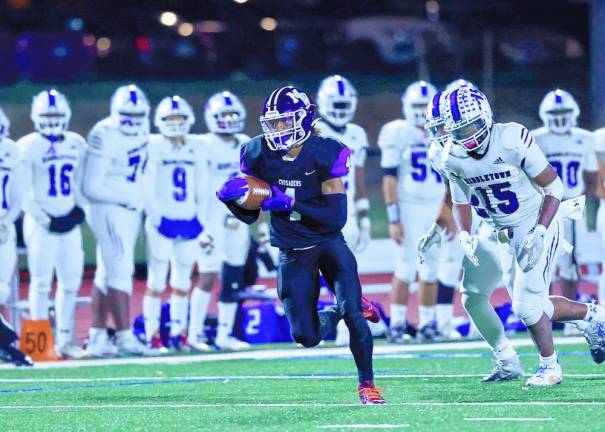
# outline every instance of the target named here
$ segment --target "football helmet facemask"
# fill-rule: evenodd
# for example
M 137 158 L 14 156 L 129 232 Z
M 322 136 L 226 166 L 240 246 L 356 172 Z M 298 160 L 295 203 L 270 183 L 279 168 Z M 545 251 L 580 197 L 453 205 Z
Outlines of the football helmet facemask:
M 111 117 L 117 121 L 119 129 L 124 135 L 133 136 L 149 132 L 149 118 L 150 106 L 147 97 L 139 87 L 133 84 L 129 85 L 119 87 L 114 93 L 111 99 L 110 109 Z
M 195 117 L 192 108 L 186 100 L 176 95 L 164 98 L 156 108 L 154 121 L 155 125 L 163 136 L 168 137 L 181 137 L 187 135 L 195 121 Z
M 446 120 L 445 129 L 451 136 L 452 141 L 463 148 L 467 152 L 475 152 L 488 142 L 493 123 L 492 116 L 492 111 L 486 96 L 478 90 L 467 86 L 463 86 L 451 92 L 448 97 L 449 101 L 448 108 L 446 111 Z
M 211 133 L 222 134 L 231 134 L 240 133 L 244 130 L 246 118 L 246 111 L 244 106 L 241 102 L 239 98 L 229 91 L 225 91 L 215 94 L 209 98 L 204 108 L 204 116 L 207 127 Z

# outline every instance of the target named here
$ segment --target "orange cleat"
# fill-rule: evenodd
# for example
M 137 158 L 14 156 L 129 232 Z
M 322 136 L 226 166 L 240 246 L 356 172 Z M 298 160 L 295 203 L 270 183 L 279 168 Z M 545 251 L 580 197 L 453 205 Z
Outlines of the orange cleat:
M 358 389 L 358 393 L 362 404 L 371 405 L 381 405 L 386 403 L 384 399 L 381 394 L 381 389 L 374 386 L 373 382 L 369 381 L 365 381 L 359 385 Z
M 371 301 L 363 296 L 361 298 L 362 302 L 363 314 L 364 318 L 371 322 L 377 323 L 381 320 L 380 315 L 378 310 Z

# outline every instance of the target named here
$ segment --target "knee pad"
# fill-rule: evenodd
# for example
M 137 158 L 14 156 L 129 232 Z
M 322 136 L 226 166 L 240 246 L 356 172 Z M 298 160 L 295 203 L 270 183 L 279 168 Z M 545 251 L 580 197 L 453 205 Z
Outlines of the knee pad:
M 133 287 L 132 276 L 125 276 L 121 277 L 106 277 L 106 284 L 102 288 L 98 286 L 99 290 L 104 294 L 107 294 L 107 289 L 111 288 L 124 293 L 131 296 Z
M 437 304 L 452 304 L 453 302 L 455 288 L 453 286 L 445 284 L 439 279 L 437 289 Z
M 402 261 L 398 261 L 395 266 L 394 274 L 397 279 L 401 281 L 409 284 L 415 281 L 416 271 L 415 265 Z
M 446 286 L 451 287 L 455 287 L 459 285 L 460 279 L 461 267 L 461 263 L 452 263 L 449 262 L 441 264 L 438 270 L 437 275 L 438 282 Z
M 489 297 L 484 295 L 470 292 L 468 292 L 463 294 L 461 298 L 461 302 L 464 308 L 471 316 L 472 310 L 480 305 L 485 304 L 489 304 Z
M 147 285 L 150 290 L 156 293 L 161 293 L 165 290 L 167 275 L 168 275 L 169 261 L 164 261 L 158 260 L 154 258 L 150 258 L 150 261 L 148 267 L 148 274 Z M 113 287 L 110 283 L 109 285 Z
M 0 306 L 5 305 L 7 302 L 10 295 L 11 290 L 9 285 L 3 282 L 0 282 Z
M 559 277 L 567 281 L 578 281 L 578 270 L 576 265 L 570 262 L 565 263 L 561 262 L 558 267 L 559 273 Z M 568 258 L 567 256 L 563 258 Z
M 524 301 L 513 301 L 512 306 L 513 311 L 517 316 L 527 327 L 531 326 L 537 323 L 540 319 L 543 313 L 545 313 L 544 309 L 544 305 L 541 303 L 531 303 Z
M 184 265 L 177 262 L 172 262 L 171 267 L 170 280 L 170 284 L 172 288 L 184 292 L 188 292 L 191 285 L 191 274 L 192 266 L 188 265 Z
M 427 283 L 435 283 L 437 280 L 437 266 L 432 263 L 426 262 L 424 264 L 420 265 L 419 274 L 420 279 Z
M 224 262 L 222 273 L 222 286 L 220 296 L 220 301 L 226 303 L 239 302 L 238 291 L 242 289 L 243 282 L 244 266 L 233 266 Z

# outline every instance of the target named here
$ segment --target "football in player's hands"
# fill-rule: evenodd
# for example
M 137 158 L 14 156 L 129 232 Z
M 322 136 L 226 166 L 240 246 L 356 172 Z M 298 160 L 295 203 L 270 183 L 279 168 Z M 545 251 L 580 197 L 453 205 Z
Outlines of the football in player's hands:
M 247 183 L 248 187 L 246 191 L 242 196 L 235 200 L 236 204 L 246 210 L 256 210 L 261 208 L 263 201 L 270 197 L 272 193 L 269 185 L 263 180 L 253 176 L 244 176 L 242 177 Z

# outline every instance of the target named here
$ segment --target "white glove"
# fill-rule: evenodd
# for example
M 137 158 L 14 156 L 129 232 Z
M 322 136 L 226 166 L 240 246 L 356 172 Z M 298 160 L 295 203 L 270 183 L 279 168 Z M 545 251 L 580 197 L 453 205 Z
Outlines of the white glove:
M 544 225 L 538 223 L 533 230 L 528 233 L 527 241 L 526 241 L 518 258 L 518 262 L 522 268 L 523 272 L 528 272 L 533 269 L 538 262 L 543 252 L 544 246 L 544 240 L 547 229 Z
M 49 228 L 51 221 L 51 220 L 50 216 L 45 213 L 41 213 L 35 217 L 36 222 L 44 228 L 47 229 Z
M 161 216 L 155 212 L 149 212 L 151 213 L 147 213 L 146 216 L 148 218 L 151 225 L 152 226 L 156 228 L 161 224 Z
M 199 244 L 202 250 L 202 253 L 206 255 L 210 255 L 212 253 L 214 246 L 213 237 L 209 234 L 205 232 L 203 232 L 198 238 Z
M 420 238 L 418 245 L 418 254 L 420 263 L 423 264 L 425 261 L 425 254 L 430 250 L 433 245 L 440 245 L 441 243 L 442 236 L 446 230 L 445 228 L 441 226 L 436 223 L 433 223 L 426 233 Z
M 9 232 L 9 228 L 4 221 L 0 220 L 0 245 L 6 243 L 8 240 Z
M 476 236 L 471 235 L 466 231 L 462 231 L 458 233 L 458 238 L 466 256 L 472 264 L 476 267 L 479 265 L 478 259 L 475 254 L 476 249 L 478 244 L 478 240 Z
M 356 252 L 363 252 L 367 247 L 371 239 L 371 222 L 369 217 L 365 216 L 359 219 L 359 223 L 360 227 L 359 236 L 355 249 Z

